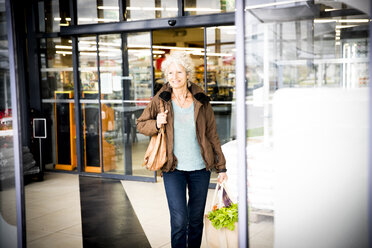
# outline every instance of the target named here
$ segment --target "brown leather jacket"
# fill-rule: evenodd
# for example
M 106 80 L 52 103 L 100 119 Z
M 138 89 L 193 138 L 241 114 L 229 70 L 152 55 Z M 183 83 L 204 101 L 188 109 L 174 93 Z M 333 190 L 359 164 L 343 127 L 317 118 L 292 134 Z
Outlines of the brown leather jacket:
M 193 96 L 196 125 L 196 133 L 198 142 L 200 146 L 202 157 L 208 171 L 214 168 L 219 172 L 226 172 L 225 162 L 226 164 L 225 158 L 222 152 L 220 142 L 216 128 L 216 123 L 213 110 L 209 101 L 209 97 L 205 95 L 203 89 L 192 83 L 189 89 Z M 167 121 L 165 128 L 168 162 L 163 166 L 162 171 L 166 172 L 170 171 L 174 171 L 177 165 L 177 159 L 173 152 L 174 130 L 173 119 L 173 110 L 171 102 L 171 88 L 167 82 L 153 98 L 147 106 L 141 116 L 137 120 L 137 128 L 139 132 L 150 137 L 159 131 L 156 126 L 156 117 L 160 109 L 160 101 L 163 101 L 165 110 L 168 110 Z

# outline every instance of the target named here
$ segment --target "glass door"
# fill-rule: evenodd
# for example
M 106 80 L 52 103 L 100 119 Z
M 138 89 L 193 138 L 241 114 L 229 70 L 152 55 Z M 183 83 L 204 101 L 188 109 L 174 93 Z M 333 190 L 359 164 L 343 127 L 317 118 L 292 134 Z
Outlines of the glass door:
M 159 90 L 164 83 L 164 77 L 161 71 L 161 64 L 168 54 L 173 51 L 180 50 L 190 54 L 195 67 L 194 70 L 195 74 L 192 81 L 206 91 L 206 94 L 210 97 L 216 120 L 217 130 L 223 149 L 228 146 L 228 142 L 235 139 L 235 131 L 233 127 L 233 122 L 234 115 L 233 111 L 235 90 L 235 30 L 233 26 L 206 27 L 170 29 L 153 31 L 153 59 L 155 75 L 154 82 L 154 95 Z M 217 173 L 213 172 L 211 178 L 211 183 L 217 183 Z
M 266 4 L 247 0 L 245 12 L 245 32 L 246 93 L 245 106 L 247 111 L 246 130 L 246 152 L 248 171 L 249 239 L 250 247 L 341 247 L 348 243 L 361 247 L 368 246 L 367 224 L 368 198 L 368 180 L 364 175 L 368 175 L 368 128 L 369 48 L 369 16 L 363 12 L 366 8 L 335 1 L 270 1 Z

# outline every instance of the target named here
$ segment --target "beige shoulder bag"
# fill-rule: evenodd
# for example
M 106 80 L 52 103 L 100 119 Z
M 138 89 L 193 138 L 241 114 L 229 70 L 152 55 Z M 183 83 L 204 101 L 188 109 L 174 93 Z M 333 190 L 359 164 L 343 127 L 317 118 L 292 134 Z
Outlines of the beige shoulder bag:
M 145 154 L 144 159 L 142 166 L 147 166 L 145 167 L 149 170 L 154 171 L 161 169 L 163 166 L 167 161 L 166 146 L 166 142 L 164 130 L 164 126 L 162 125 L 158 133 L 152 136 L 148 147 Z M 162 100 L 160 100 L 160 111 L 164 113 L 164 105 Z

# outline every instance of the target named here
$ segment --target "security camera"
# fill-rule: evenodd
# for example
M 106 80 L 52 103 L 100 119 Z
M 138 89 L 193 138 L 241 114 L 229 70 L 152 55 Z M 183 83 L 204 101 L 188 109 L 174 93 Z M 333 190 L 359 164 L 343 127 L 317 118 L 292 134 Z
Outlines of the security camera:
M 174 26 L 176 24 L 176 20 L 168 20 L 168 23 L 170 26 Z

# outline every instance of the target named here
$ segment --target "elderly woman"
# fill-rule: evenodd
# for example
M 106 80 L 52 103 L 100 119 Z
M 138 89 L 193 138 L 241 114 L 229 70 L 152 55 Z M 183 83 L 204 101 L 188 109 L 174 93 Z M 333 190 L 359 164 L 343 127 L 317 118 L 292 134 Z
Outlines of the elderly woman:
M 189 55 L 182 52 L 173 52 L 162 64 L 162 70 L 166 78 L 167 82 L 153 98 L 137 121 L 137 129 L 144 134 L 150 136 L 158 132 L 162 124 L 165 128 L 168 160 L 162 169 L 165 188 L 171 219 L 171 241 L 172 247 L 180 248 L 185 247 L 200 247 L 202 238 L 203 226 L 203 219 L 211 171 L 214 168 L 219 174 L 218 181 L 227 180 L 225 162 L 216 128 L 216 124 L 213 110 L 209 102 L 209 98 L 200 87 L 190 82 L 194 66 Z M 164 101 L 165 113 L 160 113 L 160 101 Z M 188 191 L 188 202 L 186 196 L 186 187 Z

